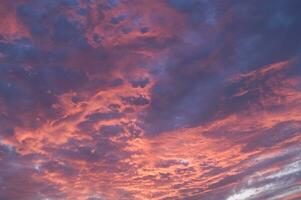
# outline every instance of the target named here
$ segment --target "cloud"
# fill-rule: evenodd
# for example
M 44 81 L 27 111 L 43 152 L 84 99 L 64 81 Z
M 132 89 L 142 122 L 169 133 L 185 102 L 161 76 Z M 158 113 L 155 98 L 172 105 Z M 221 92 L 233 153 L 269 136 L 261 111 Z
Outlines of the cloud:
M 32 200 L 51 199 L 97 200 L 132 199 L 214 200 L 227 199 L 299 199 L 300 165 L 300 88 L 300 2 L 296 0 L 237 1 L 199 0 L 134 0 L 130 1 L 108 0 L 43 0 L 15 1 L 1 0 L 0 14 L 0 199 Z
M 137 96 L 138 97 L 134 96 L 122 97 L 122 101 L 126 104 L 132 105 L 143 106 L 149 104 L 150 102 L 149 100 L 141 95 Z
M 102 134 L 106 136 L 108 136 L 113 135 L 113 136 L 123 132 L 123 127 L 120 125 L 113 125 L 109 126 L 105 126 L 101 127 L 100 132 Z
M 145 78 L 146 79 L 136 79 L 131 81 L 132 86 L 135 88 L 140 88 L 138 87 L 142 88 L 147 87 L 145 86 L 149 83 L 149 79 Z
M 276 199 L 280 193 L 285 193 L 284 191 L 290 191 L 285 194 L 289 197 L 291 195 L 296 194 L 300 191 L 294 187 L 295 181 L 299 177 L 300 173 L 300 168 L 299 164 L 300 162 L 298 157 L 295 157 L 296 160 L 286 164 L 277 169 L 272 170 L 272 172 L 265 172 L 265 169 L 262 169 L 263 171 L 246 178 L 246 183 L 242 184 L 241 188 L 237 191 L 233 191 L 235 192 L 226 199 L 229 200 L 252 199 L 259 199 L 261 198 Z

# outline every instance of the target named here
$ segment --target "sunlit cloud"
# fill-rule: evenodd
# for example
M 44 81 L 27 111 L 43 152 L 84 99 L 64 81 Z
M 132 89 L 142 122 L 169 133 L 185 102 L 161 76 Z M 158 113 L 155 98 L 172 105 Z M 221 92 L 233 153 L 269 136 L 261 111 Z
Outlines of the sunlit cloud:
M 301 103 L 300 36 L 300 2 L 296 0 L 286 1 L 278 0 L 233 2 L 229 0 L 222 1 L 186 0 L 38 0 L 20 1 L 0 0 L 0 199 L 11 200 L 188 200 L 276 200 L 280 199 L 291 200 L 301 198 L 301 162 L 300 157 Z

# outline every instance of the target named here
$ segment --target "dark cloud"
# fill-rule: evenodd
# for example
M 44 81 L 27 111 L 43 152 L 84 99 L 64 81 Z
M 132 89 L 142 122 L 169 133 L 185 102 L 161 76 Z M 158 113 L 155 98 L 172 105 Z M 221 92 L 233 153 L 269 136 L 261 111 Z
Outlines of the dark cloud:
M 161 38 L 153 36 L 140 36 L 134 41 L 133 41 L 130 43 L 129 44 L 120 46 L 119 48 L 124 49 L 132 49 L 130 50 L 136 49 L 140 49 L 141 47 L 152 50 L 152 49 L 159 50 L 167 49 L 167 48 L 172 46 L 176 44 L 177 40 L 178 39 L 174 36 L 168 36 Z
M 160 132 L 166 130 L 170 130 L 178 127 L 182 127 L 197 124 L 202 121 L 207 121 L 212 118 L 217 110 L 217 106 L 220 96 L 219 92 L 222 86 L 222 81 L 218 79 L 218 77 L 199 68 L 197 66 L 191 66 L 192 70 L 195 67 L 195 72 L 188 72 L 188 71 L 175 68 L 170 71 L 171 75 L 168 82 L 163 81 L 156 84 L 153 89 L 150 107 L 146 117 L 146 122 L 150 122 L 150 132 Z
M 122 15 L 121 15 L 111 18 L 111 23 L 115 25 L 116 25 L 123 21 L 124 19 L 125 21 L 126 16 Z
M 4 59 L 7 63 L 17 63 L 26 62 L 37 61 L 42 59 L 46 57 L 44 56 L 43 58 L 43 52 L 39 51 L 33 44 L 29 39 L 25 38 L 15 40 L 13 43 L 10 43 L 3 41 L 0 42 L 0 52 L 5 56 Z
M 285 122 L 277 124 L 273 127 L 270 129 L 264 131 L 258 135 L 253 135 L 255 136 L 251 138 L 243 149 L 243 151 L 250 151 L 255 150 L 261 148 L 265 148 L 272 147 L 278 144 L 280 144 L 284 142 L 289 139 L 293 138 L 296 136 L 298 136 L 301 129 L 300 122 L 295 122 L 287 121 L 289 122 Z
M 196 10 L 200 9 L 201 6 L 204 5 L 204 1 L 200 0 L 185 0 L 187 1 L 183 0 L 168 0 L 167 2 L 173 7 L 181 11 L 190 12 L 194 10 Z
M 206 26 L 211 25 L 209 26 L 215 25 L 216 21 L 216 19 L 220 13 L 220 12 L 224 12 L 224 8 L 220 6 L 221 3 L 217 1 L 213 1 L 195 0 L 166 0 L 167 4 L 178 11 L 183 13 L 188 16 L 186 17 L 189 19 L 188 24 L 190 24 L 196 26 L 200 24 L 201 23 Z M 223 7 L 224 6 L 228 4 L 228 2 L 223 3 Z
M 116 111 L 111 111 L 113 112 L 97 112 L 90 114 L 85 118 L 89 121 L 97 121 L 108 120 L 120 118 L 120 117 L 124 114 Z
M 130 82 L 134 88 L 140 88 L 138 87 L 143 88 L 149 83 L 149 79 L 145 78 L 146 79 L 137 79 L 130 81 Z
M 150 132 L 160 132 L 178 127 L 187 127 L 212 120 L 221 115 L 219 106 L 223 109 L 229 109 L 224 114 L 229 114 L 230 110 L 235 112 L 244 109 L 246 105 L 260 104 L 260 99 L 266 92 L 266 96 L 271 92 L 269 88 L 271 85 L 265 84 L 271 77 L 262 77 L 262 80 L 256 80 L 250 85 L 245 86 L 245 87 L 251 90 L 247 94 L 236 98 L 228 99 L 228 91 L 235 88 L 240 89 L 248 82 L 227 86 L 229 79 L 233 76 L 259 69 L 269 64 L 289 59 L 293 59 L 300 53 L 300 43 L 295 34 L 300 31 L 298 23 L 299 13 L 293 9 L 299 3 L 296 1 L 273 1 L 272 6 L 270 1 L 266 1 L 259 7 L 253 2 L 241 2 L 234 5 L 223 4 L 223 8 L 218 14 L 218 19 L 227 13 L 223 11 L 228 10 L 234 17 L 229 21 L 224 22 L 223 27 L 223 32 L 214 34 L 210 37 L 211 43 L 202 42 L 202 30 L 199 31 L 200 38 L 197 40 L 190 38 L 196 44 L 200 43 L 200 48 L 180 42 L 177 43 L 177 48 L 173 48 L 173 53 L 170 60 L 165 65 L 164 78 L 156 83 L 152 90 L 151 105 L 145 121 L 150 124 Z M 208 3 L 196 0 L 186 1 L 177 0 L 168 2 L 171 6 L 188 15 L 193 15 L 195 9 L 207 8 L 199 5 Z M 275 27 L 270 25 L 274 19 L 280 12 L 292 20 L 289 22 L 282 22 Z M 297 39 L 287 41 L 288 37 Z M 224 105 L 223 99 L 227 99 L 226 105 Z M 216 4 L 217 10 L 221 4 Z M 210 57 L 215 57 L 212 61 Z M 278 79 L 278 84 L 282 83 Z M 188 39 L 192 36 L 188 35 Z M 281 52 L 285 49 L 285 53 Z
M 73 176 L 77 173 L 77 169 L 73 169 L 73 167 L 68 165 L 68 162 L 75 161 L 81 161 L 91 163 L 91 168 L 93 163 L 101 162 L 104 164 L 103 168 L 97 169 L 104 172 L 107 171 L 112 171 L 114 172 L 122 170 L 128 170 L 122 168 L 124 164 L 119 163 L 123 160 L 127 158 L 133 154 L 129 151 L 122 150 L 125 144 L 118 142 L 112 141 L 108 138 L 102 137 L 97 137 L 97 135 L 94 135 L 95 143 L 89 140 L 85 140 L 85 145 L 80 145 L 84 142 L 79 140 L 73 139 L 69 139 L 67 143 L 63 144 L 58 148 L 49 147 L 45 148 L 45 150 L 53 152 L 56 157 L 67 161 L 66 165 L 62 165 L 57 163 L 53 163 L 50 168 L 45 165 L 46 169 L 55 171 L 59 173 L 64 173 L 67 175 Z
M 98 112 L 92 113 L 86 116 L 84 121 L 81 121 L 81 122 L 77 124 L 77 128 L 80 130 L 88 133 L 94 130 L 94 124 L 98 122 L 110 120 L 117 119 L 119 119 L 124 116 L 124 113 L 117 111 L 119 110 L 113 109 L 112 111 L 106 112 Z
M 43 22 L 43 15 L 47 14 L 47 9 L 45 12 L 45 9 L 38 9 L 32 4 L 22 4 L 24 5 L 20 5 L 17 9 L 17 12 L 19 16 L 23 23 L 29 26 L 30 28 L 31 33 L 35 35 L 40 35 L 47 34 L 49 31 L 48 27 Z M 53 4 L 50 8 L 49 6 L 48 9 L 51 8 L 53 8 Z M 43 12 L 44 10 L 44 14 Z
M 67 164 L 61 163 L 54 161 L 48 161 L 50 162 L 45 162 L 40 168 L 39 166 L 39 170 L 46 171 L 52 173 L 57 173 L 61 175 L 61 176 L 65 176 L 72 177 L 77 176 L 79 172 L 74 167 L 70 166 Z
M 59 66 L 42 66 L 35 69 L 29 69 L 17 65 L 5 64 L 0 67 L 1 72 L 0 77 L 1 78 L 0 85 L 0 95 L 2 102 L 5 106 L 1 110 L 7 115 L 1 117 L 1 121 L 11 118 L 15 118 L 15 121 L 20 120 L 25 126 L 27 122 L 21 117 L 24 115 L 28 115 L 32 117 L 32 119 L 27 119 L 29 124 L 39 122 L 35 120 L 39 117 L 43 122 L 43 117 L 56 117 L 59 115 L 60 111 L 52 107 L 57 101 L 57 96 L 66 92 L 73 90 L 78 90 L 80 85 L 81 86 L 86 83 L 87 79 L 86 75 L 82 72 L 78 70 Z
M 105 136 L 112 136 L 117 135 L 123 132 L 124 130 L 123 131 L 123 126 L 119 125 L 112 125 L 108 126 L 102 126 L 99 131 L 100 131 L 100 134 L 103 134 Z
M 91 197 L 86 200 L 105 200 L 103 198 L 95 197 Z
M 80 30 L 82 30 L 79 24 L 75 22 L 71 22 L 67 17 L 62 15 L 63 16 L 59 16 L 54 20 L 53 25 L 53 34 L 52 36 L 53 40 L 61 45 L 66 45 L 66 44 L 76 48 L 88 48 L 88 45 L 85 38 L 82 34 L 84 33 Z
M 298 12 L 294 11 L 294 7 L 300 4 L 296 1 L 286 2 L 288 1 L 279 1 L 273 2 L 273 6 L 270 6 L 271 1 L 267 1 L 259 8 L 250 3 L 239 5 L 249 10 L 246 14 L 241 13 L 242 9 L 238 6 L 237 10 L 235 14 L 240 17 L 232 23 L 233 28 L 238 28 L 237 33 L 240 39 L 237 49 L 237 60 L 246 60 L 240 65 L 244 65 L 244 68 L 256 68 L 270 63 L 288 59 L 296 55 L 296 53 L 300 52 L 300 41 L 296 37 L 296 35 L 300 30 L 297 19 L 300 17 Z M 290 18 L 292 21 L 284 26 L 282 20 L 277 20 L 278 23 L 274 24 L 276 16 L 280 16 Z M 294 42 L 285 40 L 287 37 L 294 38 Z M 259 16 L 256 19 L 249 16 L 253 15 Z M 281 52 L 285 49 L 285 53 Z
M 141 95 L 137 96 L 133 96 L 123 97 L 121 98 L 124 103 L 126 104 L 140 106 L 144 106 L 150 103 L 150 100 L 145 97 Z
M 33 166 L 32 162 L 34 159 L 34 157 L 27 156 L 23 156 L 19 155 L 14 151 L 5 147 L 7 152 L 9 152 L 6 157 L 1 156 L 0 168 L 0 185 L 3 185 L 0 188 L 0 198 L 5 200 L 14 199 L 18 200 L 29 199 L 37 200 L 43 198 L 49 197 L 50 196 L 54 198 L 65 198 L 64 194 L 60 190 L 58 186 L 54 184 L 45 182 L 42 180 L 37 180 L 33 178 L 37 173 Z

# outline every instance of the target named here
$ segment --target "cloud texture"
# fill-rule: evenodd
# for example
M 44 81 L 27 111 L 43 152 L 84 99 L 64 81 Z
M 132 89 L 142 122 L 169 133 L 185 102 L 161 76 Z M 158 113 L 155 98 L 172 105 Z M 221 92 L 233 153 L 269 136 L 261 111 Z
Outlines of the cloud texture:
M 225 0 L 33 0 L 0 0 L 0 200 L 227 200 L 296 200 L 301 198 L 301 145 L 300 141 L 301 121 L 301 17 L 299 0 L 251 0 L 247 1 Z

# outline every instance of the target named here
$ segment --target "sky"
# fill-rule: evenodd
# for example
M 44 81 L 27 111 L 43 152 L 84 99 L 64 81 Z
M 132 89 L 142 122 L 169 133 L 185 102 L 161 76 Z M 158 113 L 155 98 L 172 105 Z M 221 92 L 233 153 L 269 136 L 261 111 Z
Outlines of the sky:
M 0 0 L 0 200 L 301 200 L 301 70 L 301 1 L 295 0 L 75 0 Z

